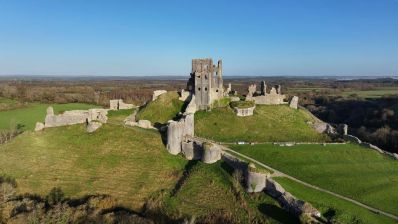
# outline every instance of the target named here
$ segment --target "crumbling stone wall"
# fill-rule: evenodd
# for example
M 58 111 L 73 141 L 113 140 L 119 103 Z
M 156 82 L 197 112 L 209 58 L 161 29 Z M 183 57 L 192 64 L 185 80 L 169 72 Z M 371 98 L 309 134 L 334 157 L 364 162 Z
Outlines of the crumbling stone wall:
M 262 81 L 261 84 L 261 91 L 257 92 L 256 86 L 255 84 L 249 85 L 248 90 L 248 92 L 246 96 L 246 100 L 249 101 L 253 101 L 256 103 L 254 104 L 273 105 L 285 104 L 288 103 L 284 101 L 286 97 L 285 95 L 281 94 L 281 86 L 279 85 L 271 88 L 269 93 L 266 92 L 266 85 L 264 81 Z
M 167 93 L 167 91 L 165 90 L 156 90 L 153 92 L 152 101 L 153 101 L 157 99 L 160 95 Z
M 35 130 L 39 131 L 43 129 L 43 128 L 54 127 L 64 126 L 84 123 L 88 124 L 92 121 L 98 121 L 102 123 L 107 123 L 107 117 L 108 109 L 97 109 L 81 110 L 77 110 L 65 111 L 63 114 L 55 115 L 52 107 L 51 106 L 47 108 L 47 113 L 44 124 L 37 122 Z
M 298 109 L 298 102 L 299 98 L 297 96 L 293 96 L 293 97 L 290 102 L 289 106 L 294 109 Z
M 181 152 L 182 148 L 182 144 L 185 136 L 193 137 L 194 135 L 194 114 L 187 114 L 177 121 L 169 121 L 167 131 L 167 149 L 171 154 L 176 155 Z
M 132 109 L 136 107 L 136 106 L 132 104 L 128 104 L 124 103 L 122 99 L 112 99 L 114 100 L 110 100 L 110 110 L 117 110 L 128 109 Z

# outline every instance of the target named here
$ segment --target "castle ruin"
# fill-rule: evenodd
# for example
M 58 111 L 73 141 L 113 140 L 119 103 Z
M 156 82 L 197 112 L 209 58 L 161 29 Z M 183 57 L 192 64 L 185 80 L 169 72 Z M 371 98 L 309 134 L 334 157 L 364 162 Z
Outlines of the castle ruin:
M 257 88 L 255 84 L 250 85 L 248 88 L 248 93 L 246 96 L 246 101 L 253 101 L 256 103 L 254 104 L 273 105 L 286 104 L 288 103 L 284 101 L 287 97 L 281 93 L 281 85 L 277 85 L 271 88 L 268 94 L 267 90 L 267 86 L 264 81 L 262 81 L 260 86 L 261 88 L 259 93 L 257 90 Z
M 192 67 L 191 76 L 188 82 L 188 89 L 191 93 L 195 95 L 195 101 L 197 106 L 199 110 L 206 110 L 211 108 L 212 103 L 216 100 L 223 98 L 224 95 L 224 91 L 222 75 L 222 61 L 220 60 L 218 61 L 217 66 L 213 65 L 213 60 L 209 58 L 204 59 L 192 59 Z

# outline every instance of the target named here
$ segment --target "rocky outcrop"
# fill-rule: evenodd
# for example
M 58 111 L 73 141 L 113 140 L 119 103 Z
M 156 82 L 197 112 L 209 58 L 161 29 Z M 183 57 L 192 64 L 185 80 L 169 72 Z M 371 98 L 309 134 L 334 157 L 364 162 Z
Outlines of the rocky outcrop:
M 102 126 L 102 123 L 95 121 L 91 121 L 91 123 L 90 121 L 86 127 L 86 131 L 89 133 L 91 133 L 95 131 Z
M 221 159 L 221 149 L 216 145 L 212 143 L 206 142 L 204 142 L 202 146 L 203 151 L 202 162 L 209 164 L 214 163 Z
M 329 134 L 332 135 L 336 134 L 336 132 L 334 128 L 330 124 L 323 122 L 316 122 L 316 123 L 312 125 L 316 132 L 321 133 Z
M 36 122 L 35 129 L 33 130 L 38 131 L 40 131 L 44 129 L 45 127 L 45 125 L 44 124 L 40 122 Z
M 155 90 L 153 93 L 152 97 L 152 101 L 156 100 L 160 95 L 167 93 L 167 91 L 165 90 Z
M 298 109 L 298 102 L 299 98 L 297 96 L 293 96 L 293 97 L 290 102 L 289 106 L 294 109 Z

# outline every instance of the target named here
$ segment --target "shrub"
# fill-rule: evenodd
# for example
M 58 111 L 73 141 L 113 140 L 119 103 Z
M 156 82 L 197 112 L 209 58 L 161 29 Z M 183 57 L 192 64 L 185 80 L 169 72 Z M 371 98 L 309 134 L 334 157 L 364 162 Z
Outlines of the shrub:
M 54 187 L 46 197 L 46 202 L 50 205 L 54 205 L 59 203 L 63 201 L 64 197 L 64 194 L 61 188 L 57 187 Z

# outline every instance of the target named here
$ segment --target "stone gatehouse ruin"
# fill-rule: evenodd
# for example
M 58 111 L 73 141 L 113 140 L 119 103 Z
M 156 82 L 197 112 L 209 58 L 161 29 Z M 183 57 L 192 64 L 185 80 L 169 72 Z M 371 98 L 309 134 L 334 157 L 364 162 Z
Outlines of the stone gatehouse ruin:
M 223 98 L 224 94 L 224 91 L 222 75 L 222 62 L 223 61 L 219 60 L 217 66 L 213 65 L 213 60 L 209 58 L 204 59 L 192 59 L 192 65 L 191 76 L 189 80 L 187 85 L 188 89 L 191 93 L 195 95 L 196 100 L 195 101 L 197 106 L 199 110 L 205 110 L 211 108 L 212 103 L 216 100 Z

